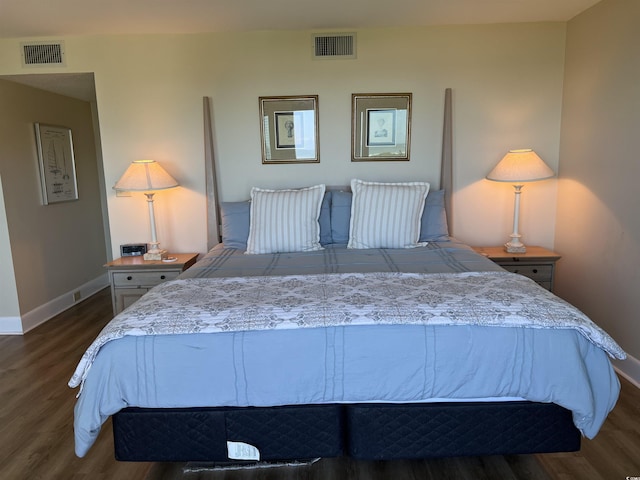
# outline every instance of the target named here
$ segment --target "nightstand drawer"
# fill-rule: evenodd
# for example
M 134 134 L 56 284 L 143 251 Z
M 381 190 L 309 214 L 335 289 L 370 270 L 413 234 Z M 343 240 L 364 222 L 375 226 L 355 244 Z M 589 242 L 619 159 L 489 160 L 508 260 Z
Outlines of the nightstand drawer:
M 553 274 L 553 265 L 506 265 L 499 263 L 503 268 L 511 272 L 520 274 L 528 277 L 538 282 L 550 282 Z
M 476 252 L 488 258 L 508 271 L 529 277 L 547 290 L 553 291 L 554 271 L 556 263 L 561 257 L 557 253 L 538 246 L 527 247 L 527 252 L 523 253 L 511 253 L 505 252 L 504 247 L 472 247 Z
M 114 287 L 119 288 L 151 287 L 169 280 L 175 279 L 181 273 L 178 271 L 167 271 L 160 270 L 156 271 L 121 272 L 113 272 L 113 283 Z
M 151 288 L 164 282 L 175 279 L 185 270 L 189 268 L 197 261 L 198 253 L 175 253 L 167 255 L 174 261 L 152 260 L 144 260 L 142 256 L 122 257 L 110 262 L 105 265 L 108 270 L 111 287 L 114 316 L 135 302 Z

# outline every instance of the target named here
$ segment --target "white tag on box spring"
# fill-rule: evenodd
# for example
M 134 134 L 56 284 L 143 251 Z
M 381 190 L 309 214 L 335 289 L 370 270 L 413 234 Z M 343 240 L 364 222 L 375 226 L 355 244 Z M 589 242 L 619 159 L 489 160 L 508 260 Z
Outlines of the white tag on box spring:
M 259 450 L 255 447 L 249 444 L 242 442 L 237 442 L 227 441 L 228 458 L 236 460 L 260 460 L 260 455 Z

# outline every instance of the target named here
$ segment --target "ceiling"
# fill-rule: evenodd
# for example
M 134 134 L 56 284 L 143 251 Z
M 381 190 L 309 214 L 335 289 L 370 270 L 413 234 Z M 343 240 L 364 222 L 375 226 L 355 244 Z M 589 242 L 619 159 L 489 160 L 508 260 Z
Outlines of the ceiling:
M 414 26 L 533 22 L 550 21 L 566 22 L 600 0 L 321 0 L 46 0 L 0 0 L 0 38 L 28 38 L 47 37 L 51 39 L 65 36 L 111 34 L 191 33 L 214 32 L 272 30 L 327 30 Z M 41 75 L 33 74 L 0 77 L 57 93 L 89 101 L 95 99 L 93 74 L 69 74 Z
M 68 74 L 63 73 L 59 74 L 35 74 L 13 75 L 0 76 L 1 79 L 23 84 L 36 88 L 85 101 L 90 102 L 95 100 L 95 85 L 93 73 L 88 73 Z
M 0 0 L 0 38 L 98 34 L 190 33 L 224 31 L 332 29 L 490 23 L 556 21 L 566 21 L 598 2 L 598 0 L 321 0 L 64 0 Z

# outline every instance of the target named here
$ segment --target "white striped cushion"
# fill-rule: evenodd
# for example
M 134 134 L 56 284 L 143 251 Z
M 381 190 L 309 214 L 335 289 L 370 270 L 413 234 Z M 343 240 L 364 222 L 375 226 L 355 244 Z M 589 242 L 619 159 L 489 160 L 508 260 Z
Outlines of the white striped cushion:
M 348 248 L 364 249 L 371 248 L 411 248 L 427 244 L 418 242 L 420 233 L 421 219 L 425 204 L 425 200 L 429 190 L 429 183 L 423 182 L 389 183 L 367 182 L 355 179 L 351 183 L 353 198 L 351 207 L 350 230 L 349 235 Z
M 282 253 L 289 252 L 322 250 L 319 242 L 320 232 L 318 220 L 325 190 L 325 185 L 317 185 L 309 188 L 282 190 L 267 190 L 254 187 L 251 191 L 250 226 L 246 254 Z

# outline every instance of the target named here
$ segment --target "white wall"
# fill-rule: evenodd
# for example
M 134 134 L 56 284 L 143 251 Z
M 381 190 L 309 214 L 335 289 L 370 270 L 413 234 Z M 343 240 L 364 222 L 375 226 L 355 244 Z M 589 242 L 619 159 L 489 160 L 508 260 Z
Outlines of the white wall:
M 22 331 L 22 326 L 20 318 L 20 313 L 17 290 L 15 281 L 13 261 L 10 244 L 8 224 L 5 212 L 5 207 L 3 190 L 2 185 L 2 177 L 0 174 L 0 246 L 7 246 L 0 249 L 0 332 L 7 333 L 18 333 Z
M 565 23 L 546 23 L 359 30 L 357 60 L 312 61 L 309 31 L 179 35 L 66 37 L 67 69 L 41 69 L 45 72 L 95 72 L 112 243 L 115 256 L 121 243 L 148 240 L 147 206 L 141 197 L 117 198 L 110 188 L 133 159 L 154 158 L 181 182 L 182 188 L 156 194 L 159 238 L 164 247 L 177 251 L 206 251 L 202 96 L 213 98 L 216 158 L 221 165 L 222 200 L 247 199 L 251 185 L 278 187 L 308 185 L 314 183 L 345 184 L 353 177 L 378 180 L 426 179 L 437 185 L 442 128 L 443 89 L 454 88 L 455 235 L 472 244 L 503 244 L 511 230 L 513 188 L 482 179 L 509 148 L 533 147 L 551 167 L 557 170 L 564 54 Z M 351 93 L 413 92 L 411 162 L 355 163 L 350 162 Z M 258 96 L 319 94 L 321 164 L 310 165 L 262 165 L 259 140 Z M 521 227 L 525 243 L 553 247 L 556 189 L 554 181 L 525 186 Z M 0 40 L 0 74 L 25 73 L 20 67 L 19 39 Z
M 564 256 L 559 265 L 557 288 L 559 294 L 582 309 L 597 323 L 611 334 L 633 358 L 617 365 L 640 385 L 640 323 L 637 318 L 640 307 L 640 222 L 637 180 L 640 176 L 640 90 L 638 84 L 640 77 L 640 58 L 637 47 L 640 43 L 640 30 L 636 22 L 640 17 L 640 2 L 633 0 L 604 0 L 568 23 L 567 50 L 556 242 L 556 247 Z

